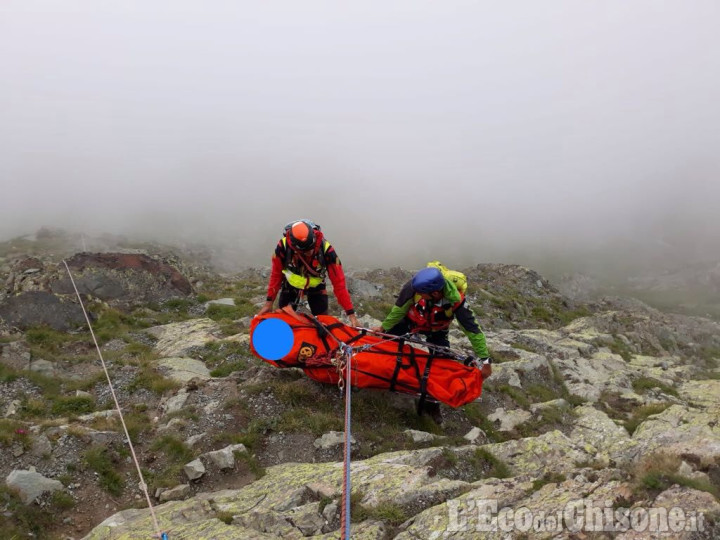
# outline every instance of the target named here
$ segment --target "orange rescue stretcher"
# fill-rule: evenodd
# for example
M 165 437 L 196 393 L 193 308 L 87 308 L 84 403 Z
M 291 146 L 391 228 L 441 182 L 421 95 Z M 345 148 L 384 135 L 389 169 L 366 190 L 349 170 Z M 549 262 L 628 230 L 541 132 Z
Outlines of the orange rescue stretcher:
M 282 368 L 295 367 L 300 368 L 311 378 L 322 383 L 337 384 L 340 378 L 339 362 L 343 357 L 342 344 L 353 347 L 353 354 L 351 364 L 351 383 L 352 387 L 383 389 L 420 396 L 421 405 L 427 397 L 456 408 L 476 400 L 482 393 L 483 378 L 479 369 L 466 366 L 456 360 L 411 345 L 403 338 L 392 340 L 348 326 L 331 316 L 310 316 L 305 314 L 277 311 L 254 317 L 250 325 L 251 349 L 254 355 L 275 366 Z M 252 345 L 252 333 L 258 324 L 269 317 L 283 320 L 291 327 L 294 337 L 293 345 L 289 353 L 278 360 L 267 360 L 259 355 Z

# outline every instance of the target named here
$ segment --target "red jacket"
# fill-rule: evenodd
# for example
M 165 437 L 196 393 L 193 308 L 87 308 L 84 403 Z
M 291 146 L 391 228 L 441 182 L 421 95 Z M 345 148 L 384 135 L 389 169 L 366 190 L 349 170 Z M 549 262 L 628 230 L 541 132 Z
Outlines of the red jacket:
M 348 315 L 354 313 L 352 301 L 346 285 L 345 277 L 340 260 L 334 248 L 324 238 L 322 232 L 316 231 L 316 241 L 321 248 L 304 261 L 311 267 L 317 270 L 322 274 L 327 273 L 333 286 L 333 290 L 338 302 Z M 289 267 L 294 273 L 301 273 L 305 271 L 304 264 L 297 259 L 303 256 L 294 251 L 281 239 L 277 244 L 272 259 L 272 263 L 266 301 L 274 301 L 281 287 L 284 277 L 282 271 Z

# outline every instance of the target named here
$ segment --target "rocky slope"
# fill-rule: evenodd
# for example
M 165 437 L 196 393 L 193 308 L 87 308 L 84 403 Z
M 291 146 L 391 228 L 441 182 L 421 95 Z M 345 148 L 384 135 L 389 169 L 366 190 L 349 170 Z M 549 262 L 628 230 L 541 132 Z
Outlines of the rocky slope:
M 497 365 L 480 401 L 457 410 L 444 409 L 446 421 L 441 427 L 415 414 L 411 398 L 370 390 L 353 393 L 352 538 L 655 538 L 716 538 L 720 536 L 720 329 L 715 321 L 660 312 L 631 299 L 607 298 L 589 304 L 570 300 L 535 272 L 518 266 L 482 265 L 465 270 L 470 279 L 470 299 L 483 324 Z M 104 253 L 63 253 L 87 302 L 161 526 L 173 538 L 338 538 L 340 523 L 342 401 L 336 388 L 316 384 L 294 370 L 277 370 L 249 355 L 247 323 L 263 298 L 266 275 L 262 269 L 220 276 L 195 260 L 131 247 Z M 0 299 L 0 489 L 0 528 L 12 538 L 147 538 L 155 532 L 97 356 L 68 285 L 66 270 L 47 248 L 24 242 L 21 250 L 0 245 L 0 272 L 5 288 Z M 400 269 L 353 273 L 349 283 L 365 325 L 382 314 L 410 272 Z M 451 331 L 452 342 L 460 348 L 468 345 L 459 330 Z M 648 514 L 666 529 L 652 537 Z M 618 525 L 617 530 L 594 530 L 594 526 Z

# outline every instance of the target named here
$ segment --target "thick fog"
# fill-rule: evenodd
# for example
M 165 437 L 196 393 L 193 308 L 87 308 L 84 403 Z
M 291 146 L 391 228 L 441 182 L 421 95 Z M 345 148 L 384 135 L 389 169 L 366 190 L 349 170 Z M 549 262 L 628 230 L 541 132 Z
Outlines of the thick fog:
M 303 216 L 319 222 L 345 262 L 360 266 L 418 264 L 438 256 L 453 266 L 526 257 L 582 257 L 593 250 L 629 256 L 715 257 L 720 246 L 720 104 L 720 5 L 717 1 L 491 2 L 409 0 L 390 2 L 124 0 L 120 2 L 6 0 L 0 4 L 0 240 L 46 225 L 91 233 L 106 232 L 229 243 L 243 252 L 249 264 L 265 263 L 284 223 Z

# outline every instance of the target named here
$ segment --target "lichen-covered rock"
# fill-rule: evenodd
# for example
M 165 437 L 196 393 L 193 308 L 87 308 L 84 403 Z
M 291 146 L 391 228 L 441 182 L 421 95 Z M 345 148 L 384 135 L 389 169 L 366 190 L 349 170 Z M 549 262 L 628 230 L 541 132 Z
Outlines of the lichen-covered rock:
M 288 463 L 268 468 L 265 476 L 239 490 L 230 490 L 201 495 L 187 501 L 167 503 L 156 508 L 156 514 L 162 529 L 190 531 L 190 520 L 198 522 L 198 533 L 192 538 L 216 538 L 206 531 L 226 539 L 235 525 L 220 527 L 214 517 L 219 514 L 235 516 L 233 524 L 237 523 L 236 538 L 269 538 L 260 536 L 245 536 L 248 530 L 255 534 L 269 534 L 270 538 L 302 536 L 320 520 L 306 515 L 301 522 L 307 526 L 304 533 L 294 525 L 293 515 L 298 516 L 299 508 L 318 502 L 311 500 L 316 492 L 310 486 L 322 485 L 337 493 L 341 492 L 343 463 L 296 464 Z M 364 461 L 357 461 L 352 464 L 352 489 L 364 495 L 359 504 L 370 506 L 386 503 L 399 504 L 415 513 L 459 495 L 470 487 L 466 482 L 449 480 L 435 475 L 430 464 L 442 454 L 441 449 L 432 448 L 420 450 L 379 455 Z M 123 538 L 132 539 L 153 535 L 152 522 L 148 511 L 125 511 L 104 522 L 93 530 L 86 538 L 92 540 Z M 289 494 L 297 494 L 295 502 L 288 507 Z
M 173 488 L 165 490 L 161 493 L 159 498 L 160 502 L 165 502 L 186 499 L 192 492 L 191 488 L 189 484 L 182 484 Z
M 63 485 L 60 481 L 47 478 L 41 474 L 31 470 L 13 470 L 7 477 L 5 482 L 8 487 L 17 491 L 22 501 L 26 504 L 31 503 L 43 494 L 61 490 L 63 489 Z
M 153 327 L 145 331 L 157 338 L 154 349 L 160 356 L 171 357 L 183 356 L 191 349 L 203 346 L 218 339 L 216 335 L 219 331 L 219 326 L 210 319 L 200 318 Z
M 474 489 L 442 504 L 434 506 L 419 513 L 404 523 L 401 527 L 403 531 L 394 538 L 398 540 L 435 539 L 472 539 L 483 538 L 477 530 L 478 501 L 495 501 L 499 508 L 511 506 L 533 490 L 532 482 L 517 478 L 499 479 L 491 478 L 474 483 Z
M 480 447 L 506 463 L 515 475 L 537 475 L 538 471 L 555 472 L 563 472 L 573 470 L 578 463 L 586 463 L 592 461 L 598 453 L 597 449 L 589 444 L 572 440 L 559 431 L 555 430 L 536 437 L 525 438 L 492 444 L 484 445 Z M 477 447 L 472 446 L 456 449 L 460 452 L 473 453 Z
M 420 431 L 411 429 L 408 429 L 403 432 L 409 437 L 416 443 L 427 443 L 431 442 L 437 438 L 438 436 L 424 431 Z
M 679 393 L 693 405 L 692 409 L 682 405 L 673 405 L 661 413 L 650 417 L 638 427 L 632 437 L 643 453 L 651 453 L 661 450 L 666 453 L 684 457 L 692 456 L 698 462 L 709 464 L 720 458 L 720 425 L 717 420 L 720 416 L 720 380 L 707 380 L 705 381 L 689 381 L 681 386 Z
M 321 437 L 316 439 L 313 444 L 316 449 L 321 449 L 323 450 L 328 449 L 344 444 L 344 433 L 340 432 L 332 431 L 322 435 Z M 350 444 L 356 444 L 356 440 L 351 436 Z
M 168 398 L 161 404 L 164 414 L 168 415 L 176 412 L 181 410 L 184 406 L 189 396 L 188 392 L 183 388 L 175 395 Z
M 234 445 L 230 445 L 220 450 L 209 452 L 201 455 L 200 459 L 206 463 L 211 464 L 220 469 L 232 469 L 235 465 L 235 452 L 241 452 L 246 453 L 247 451 L 246 447 L 242 444 L 236 444 Z
M 191 538 L 195 540 L 235 540 L 239 538 L 250 540 L 278 540 L 278 536 L 262 533 L 255 530 L 238 525 L 229 525 L 216 518 L 217 514 L 207 500 L 168 502 L 158 508 L 159 528 L 163 531 L 171 531 L 174 538 Z M 152 524 L 148 523 L 141 528 L 136 528 L 134 524 L 145 512 L 141 510 L 132 509 L 123 511 L 108 518 L 90 532 L 83 540 L 144 540 L 158 536 Z
M 530 413 L 521 409 L 507 410 L 499 408 L 487 417 L 490 421 L 494 423 L 497 430 L 501 432 L 510 432 L 517 426 L 529 420 L 532 416 Z
M 374 520 L 368 520 L 355 524 L 351 524 L 349 539 L 357 540 L 386 540 L 387 536 L 387 528 L 383 522 Z M 326 534 L 310 537 L 314 540 L 340 540 L 340 531 L 335 531 Z
M 205 474 L 206 470 L 203 463 L 200 459 L 196 459 L 184 465 L 183 470 L 189 480 L 195 480 L 201 478 Z
M 169 357 L 158 360 L 157 364 L 168 378 L 180 383 L 185 383 L 194 378 L 198 378 L 203 380 L 207 380 L 211 378 L 210 372 L 203 362 L 191 358 L 177 357 Z
M 720 503 L 709 493 L 675 485 L 656 496 L 649 510 L 657 515 L 655 523 L 659 525 L 654 527 L 652 519 L 648 519 L 648 527 L 657 530 L 628 530 L 617 535 L 615 540 L 644 540 L 651 534 L 656 533 L 653 537 L 664 538 L 673 538 L 673 540 L 714 540 L 720 537 L 720 523 L 717 519 L 720 514 Z
M 619 356 L 605 349 L 600 349 L 587 358 L 581 355 L 564 358 L 558 358 L 555 363 L 563 377 L 565 383 L 571 394 L 584 398 L 592 402 L 597 402 L 604 390 L 613 391 L 632 388 L 632 380 L 640 374 L 637 368 L 630 366 Z
M 569 436 L 573 441 L 596 448 L 598 453 L 593 460 L 596 464 L 601 464 L 616 466 L 626 465 L 634 461 L 638 456 L 640 451 L 638 442 L 632 439 L 624 427 L 618 425 L 604 413 L 591 406 L 583 406 L 575 409 L 577 417 L 572 431 Z

